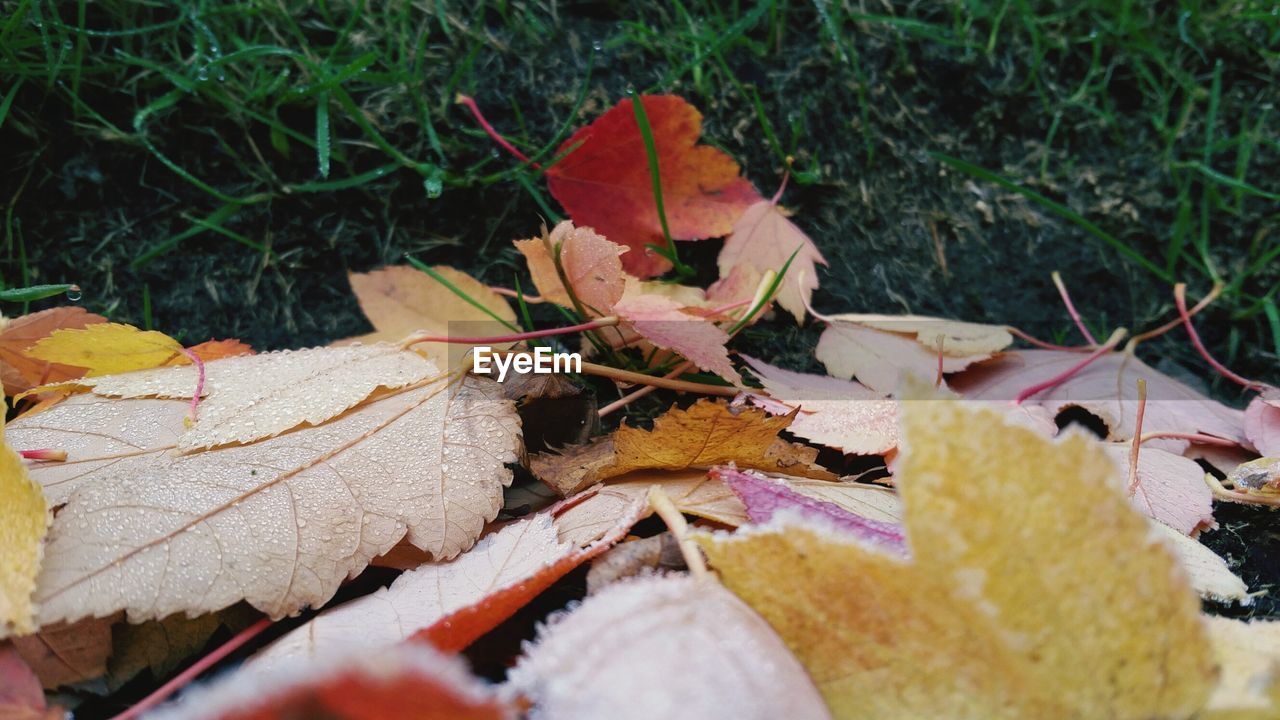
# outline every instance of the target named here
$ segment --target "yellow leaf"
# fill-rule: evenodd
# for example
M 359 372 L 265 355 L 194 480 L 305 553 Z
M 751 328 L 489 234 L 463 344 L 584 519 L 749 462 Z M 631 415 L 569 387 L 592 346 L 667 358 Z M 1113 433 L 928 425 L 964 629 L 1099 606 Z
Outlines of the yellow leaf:
M 1217 660 L 1221 668 L 1221 681 L 1211 697 L 1205 712 L 1199 717 L 1215 720 L 1266 720 L 1280 717 L 1280 622 L 1244 621 L 1220 617 L 1213 617 L 1208 620 Z
M 1128 504 L 1111 462 L 1097 443 L 1073 432 L 1056 442 L 1006 422 L 993 410 L 974 410 L 957 401 L 915 401 L 902 404 L 904 445 L 897 475 L 911 560 L 900 560 L 835 531 L 792 516 L 737 536 L 697 534 L 696 538 L 727 585 L 768 620 L 807 667 L 838 718 L 926 717 L 1035 718 L 1103 717 L 1120 718 L 1188 717 L 1204 705 L 1215 680 L 1214 657 L 1196 599 L 1173 553 Z
M 16 633 L 27 633 L 34 629 L 32 620 L 35 610 L 32 599 L 42 555 L 42 542 L 50 521 L 49 513 L 40 486 L 30 478 L 23 463 L 15 451 L 3 442 L 3 434 L 0 430 L 0 502 L 0 638 Z
M 162 366 L 183 348 L 177 341 L 158 331 L 144 331 L 129 325 L 114 323 L 102 323 L 87 326 L 81 329 L 58 329 L 26 351 L 29 356 L 47 361 L 86 368 L 88 377 L 128 372 Z

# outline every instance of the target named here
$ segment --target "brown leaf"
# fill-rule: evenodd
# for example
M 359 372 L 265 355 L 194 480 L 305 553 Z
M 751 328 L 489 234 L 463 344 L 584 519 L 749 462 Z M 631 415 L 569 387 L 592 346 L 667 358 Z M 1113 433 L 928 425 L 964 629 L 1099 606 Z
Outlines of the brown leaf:
M 35 634 L 12 638 L 13 646 L 40 679 L 42 686 L 50 690 L 95 678 L 104 674 L 112 651 L 112 625 L 122 617 L 117 613 L 103 618 L 89 618 L 73 623 L 61 623 L 45 628 Z
M 492 381 L 469 377 L 457 387 L 442 381 L 383 393 L 316 427 L 303 427 L 269 439 L 174 455 L 187 403 L 177 400 L 132 399 L 112 400 L 84 394 L 31 419 L 26 436 L 32 447 L 63 446 L 69 450 L 68 462 L 34 467 L 33 479 L 61 485 L 65 503 L 50 531 L 36 593 L 40 625 L 127 610 L 133 623 L 181 612 L 212 612 L 244 599 L 275 619 L 327 601 L 343 580 L 360 572 L 372 558 L 387 551 L 403 537 L 440 559 L 451 558 L 471 545 L 502 505 L 502 490 L 512 475 L 502 464 L 514 461 L 519 440 L 517 416 Z M 243 383 L 262 383 L 262 377 L 245 377 Z
M 82 376 L 86 370 L 82 367 L 53 363 L 31 357 L 25 351 L 57 329 L 79 329 L 91 324 L 106 322 L 106 318 L 90 313 L 79 307 L 58 307 L 15 318 L 7 323 L 0 334 L 0 377 L 3 381 L 5 394 L 11 396 L 19 394 L 39 385 L 60 382 Z

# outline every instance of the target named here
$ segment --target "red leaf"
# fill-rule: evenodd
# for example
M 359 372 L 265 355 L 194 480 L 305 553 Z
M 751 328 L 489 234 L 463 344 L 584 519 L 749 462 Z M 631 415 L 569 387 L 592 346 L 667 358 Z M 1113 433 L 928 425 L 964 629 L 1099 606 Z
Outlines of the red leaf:
M 9 322 L 0 335 L 0 373 L 6 395 L 15 395 L 39 385 L 78 378 L 85 374 L 85 368 L 45 361 L 28 356 L 25 351 L 37 342 L 59 329 L 81 329 L 88 325 L 105 322 L 105 317 L 89 313 L 80 307 L 58 307 L 19 317 Z
M 573 152 L 547 171 L 549 189 L 579 227 L 591 227 L 609 240 L 633 249 L 621 257 L 628 272 L 643 277 L 662 274 L 671 264 L 645 248 L 646 244 L 662 245 L 665 241 L 654 197 L 648 157 L 630 99 L 625 99 L 590 125 L 579 130 L 560 147 L 557 153 Z M 738 163 L 715 147 L 697 144 L 703 116 L 680 96 L 665 96 L 640 96 L 650 124 L 657 153 L 665 213 L 673 239 L 692 240 L 727 235 L 747 207 L 761 199 L 750 182 L 740 176 Z

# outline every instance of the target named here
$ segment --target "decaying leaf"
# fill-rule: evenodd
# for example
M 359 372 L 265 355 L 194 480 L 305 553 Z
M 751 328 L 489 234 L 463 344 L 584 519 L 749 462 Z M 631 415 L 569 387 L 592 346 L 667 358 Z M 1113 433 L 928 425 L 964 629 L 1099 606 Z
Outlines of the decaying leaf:
M 731 339 L 723 329 L 705 318 L 686 313 L 680 304 L 668 298 L 655 295 L 642 295 L 616 303 L 615 312 L 639 335 L 657 347 L 677 352 L 701 369 L 714 373 L 735 385 L 741 384 L 741 378 L 730 362 L 725 344 Z
M 225 625 L 230 632 L 235 633 L 251 625 L 260 616 L 244 605 L 235 605 L 220 612 L 189 617 L 181 613 L 139 624 L 118 621 L 111 628 L 111 654 L 107 664 L 106 685 L 113 692 L 143 672 L 149 672 L 151 678 L 158 680 L 168 677 L 178 666 L 204 648 L 219 629 Z
M 90 313 L 79 307 L 57 307 L 12 319 L 7 322 L 0 333 L 0 374 L 6 395 L 13 396 L 39 385 L 59 382 L 83 376 L 85 368 L 54 363 L 29 356 L 26 352 L 32 345 L 59 329 L 79 329 L 91 324 L 107 322 L 102 316 Z
M 1248 440 L 1263 456 L 1280 457 L 1280 404 L 1275 404 L 1260 396 L 1253 399 L 1246 409 L 1244 419 L 1245 426 L 1244 431 Z
M 1158 521 L 1152 521 L 1151 525 L 1160 536 L 1169 543 L 1177 555 L 1194 590 L 1203 597 L 1222 603 L 1233 602 L 1249 603 L 1248 588 L 1242 580 L 1231 572 L 1222 558 L 1198 541 Z
M 73 623 L 62 623 L 41 629 L 38 633 L 11 638 L 14 647 L 39 678 L 43 687 L 50 690 L 71 685 L 102 676 L 107 671 L 107 663 L 112 651 L 112 625 L 121 618 L 117 613 L 105 618 L 89 618 Z
M 655 200 L 648 156 L 631 100 L 626 98 L 589 125 L 578 130 L 559 147 L 557 155 L 569 153 L 547 171 L 549 189 L 579 227 L 590 227 L 610 240 L 631 249 L 621 258 L 627 271 L 642 278 L 660 274 L 671 266 L 667 261 L 646 248 L 648 244 L 664 245 L 665 239 Z M 676 95 L 644 95 L 639 98 L 647 115 L 657 153 L 666 218 L 671 236 L 677 240 L 692 240 L 727 235 L 743 212 L 760 198 L 750 183 L 739 175 L 739 165 L 722 151 L 710 146 L 697 144 L 703 117 L 692 105 Z
M 657 535 L 629 540 L 616 545 L 592 561 L 586 580 L 588 595 L 595 595 L 608 586 L 625 579 L 660 572 L 685 570 L 686 565 L 678 540 L 668 531 Z
M 1115 466 L 1095 441 L 1073 431 L 1057 442 L 1003 421 L 1001 414 L 948 400 L 906 402 L 902 410 L 904 441 L 897 474 L 911 559 L 908 563 L 810 519 L 781 516 L 768 525 L 734 535 L 694 535 L 725 582 L 768 620 L 810 671 L 836 717 L 1126 718 L 1187 717 L 1204 706 L 1215 679 L 1214 661 L 1198 603 L 1172 553 L 1130 505 L 1115 477 Z
M 1205 470 L 1193 460 L 1157 448 L 1143 447 L 1138 457 L 1137 483 L 1132 489 L 1132 502 L 1139 511 L 1187 535 L 1215 526 L 1212 510 L 1213 495 L 1204 479 Z M 1112 445 L 1105 449 L 1120 468 L 1120 474 L 1127 486 L 1130 473 L 1130 447 Z
M 354 343 L 397 342 L 418 331 L 437 336 L 450 335 L 450 323 L 455 323 L 454 334 L 479 335 L 488 335 L 509 332 L 488 313 L 510 323 L 516 322 L 515 314 L 505 299 L 467 274 L 446 266 L 434 266 L 434 270 L 490 312 L 479 309 L 427 274 L 409 266 L 391 266 L 365 273 L 349 273 L 350 283 L 363 312 L 375 329 L 374 333 L 334 343 L 339 346 Z M 462 344 L 422 343 L 414 346 L 426 353 L 440 368 L 455 368 L 472 347 Z
M 182 347 L 177 341 L 158 331 L 145 331 L 129 325 L 114 323 L 98 323 L 75 329 L 64 328 L 53 331 L 49 336 L 38 341 L 25 352 L 30 357 L 55 363 L 85 368 L 87 377 L 116 374 L 160 366 L 181 353 Z
M 243 599 L 275 618 L 326 602 L 344 579 L 355 574 L 403 538 L 438 558 L 449 559 L 470 546 L 502 505 L 502 490 L 512 475 L 502 464 L 516 460 L 518 417 L 492 381 L 470 377 L 452 387 L 445 380 L 381 394 L 316 427 L 304 427 L 246 445 L 237 444 L 179 455 L 173 453 L 187 404 L 179 400 L 89 398 L 55 415 L 62 405 L 35 417 L 24 437 L 39 448 L 56 443 L 69 449 L 68 462 L 34 468 L 34 480 L 75 486 L 60 493 L 66 502 L 51 528 L 35 596 L 40 625 L 127 610 L 132 623 L 179 613 L 213 612 Z
M 324 718 L 332 720 L 516 720 L 516 710 L 468 671 L 463 662 L 420 645 L 401 645 L 373 650 L 330 654 L 264 672 L 250 665 L 183 695 L 178 702 L 148 716 L 160 720 L 291 720 L 301 718 Z
M 791 263 L 777 297 L 777 302 L 802 323 L 811 294 L 819 286 L 815 264 L 828 264 L 811 239 L 792 222 L 785 211 L 770 200 L 760 200 L 746 209 L 734 225 L 732 232 L 726 240 L 717 261 L 721 278 L 727 278 L 735 267 L 748 266 L 760 272 L 771 270 L 780 272 L 790 259 Z
M 563 495 L 570 495 L 602 480 L 641 470 L 679 470 L 710 467 L 733 462 L 740 467 L 827 480 L 835 479 L 835 475 L 814 464 L 817 454 L 815 450 L 781 440 L 776 436 L 792 422 L 790 417 L 769 418 L 763 411 L 752 408 L 733 408 L 724 403 L 701 399 L 687 409 L 674 408 L 655 420 L 653 430 L 649 431 L 623 426 L 611 436 L 583 446 L 576 446 L 561 454 L 542 454 L 531 457 L 530 467 L 539 478 Z
M 322 612 L 308 622 L 285 635 L 256 656 L 253 664 L 268 668 L 291 664 L 304 657 L 398 643 L 418 634 L 444 650 L 459 650 L 500 622 L 570 570 L 617 542 L 634 524 L 645 504 L 637 501 L 620 513 L 602 515 L 606 531 L 584 543 L 561 540 L 551 509 L 510 525 L 481 539 L 470 551 L 452 560 L 422 565 L 399 576 L 389 587 Z M 591 497 L 580 504 L 594 504 Z M 593 512 L 589 506 L 580 511 Z
M 963 358 L 981 355 L 991 355 L 1006 349 L 1013 341 L 1013 337 L 1004 326 L 984 324 L 921 316 L 905 315 L 841 314 L 828 317 L 832 321 L 855 324 L 870 328 L 912 337 L 923 347 L 936 355 L 940 352 L 948 357 Z
M 927 327 L 930 322 L 942 324 L 931 332 L 922 327 L 915 331 L 896 332 L 845 319 L 882 316 L 837 315 L 831 317 L 815 349 L 815 355 L 833 376 L 843 379 L 854 379 L 883 395 L 896 391 L 902 376 L 907 375 L 923 378 L 932 378 L 937 374 L 940 360 L 943 374 L 955 373 L 990 357 L 990 353 L 983 352 L 957 356 L 955 347 L 948 350 L 945 341 L 949 336 L 944 329 L 952 327 L 953 322 L 924 318 L 911 319 L 911 323 L 918 322 Z M 928 347 L 919 339 L 924 337 L 943 338 L 941 353 L 938 346 Z M 959 348 L 974 344 L 961 342 Z M 957 331 L 958 337 L 965 337 L 965 333 Z M 970 323 L 954 323 L 963 327 Z
M 728 718 L 769 720 L 796 718 L 819 720 L 831 717 L 808 676 L 775 633 L 760 617 L 712 578 L 665 575 L 614 583 L 541 629 L 537 642 L 509 675 L 508 687 L 532 701 L 531 719 L 580 720 L 674 718 Z
M 1243 413 L 1212 400 L 1182 383 L 1150 367 L 1134 356 L 1116 352 L 1103 356 L 1063 383 L 1035 394 L 1022 404 L 1043 407 L 1054 415 L 1069 407 L 1079 407 L 1100 418 L 1109 429 L 1109 440 L 1131 440 L 1135 426 L 1138 397 L 1137 381 L 1142 378 L 1148 385 L 1143 432 L 1165 431 L 1206 434 L 1244 443 Z M 1058 376 L 1084 359 L 1080 353 L 1034 349 L 1010 351 L 952 378 L 951 387 L 967 399 L 995 401 L 1006 403 L 1015 399 L 1021 391 Z M 1160 438 L 1144 443 L 1144 447 L 1156 447 L 1180 454 L 1188 448 L 1188 441 L 1175 438 Z
M 1270 457 L 1263 457 L 1240 464 L 1227 474 L 1227 480 L 1236 488 L 1243 491 L 1249 490 L 1273 493 L 1280 492 L 1280 458 Z
M 205 385 L 197 422 L 178 437 L 176 447 L 184 452 L 234 443 L 246 443 L 273 436 L 302 425 L 318 425 L 356 405 L 380 388 L 396 389 L 441 376 L 435 365 L 419 354 L 388 344 L 380 344 L 274 352 L 216 360 L 205 365 Z M 197 368 L 187 365 L 84 379 L 74 382 L 104 397 L 190 399 L 197 388 Z M 30 446 L 67 448 L 71 461 L 80 460 L 79 444 L 104 440 L 80 434 L 80 439 L 43 435 L 38 441 L 48 444 Z M 108 425 L 103 428 L 108 434 L 135 430 Z M 18 423 L 15 430 L 22 428 L 22 443 L 31 443 L 25 431 L 28 423 Z M 52 425 L 46 417 L 32 423 L 41 428 Z
M 572 308 L 573 304 L 554 262 L 557 254 L 566 280 L 583 309 L 599 317 L 610 314 L 614 305 L 623 297 L 626 276 L 619 256 L 627 252 L 627 248 L 607 240 L 588 227 L 576 228 L 570 220 L 559 223 L 547 236 L 513 242 L 516 247 L 524 256 L 537 289 L 544 300 Z
M 32 601 L 43 553 L 42 543 L 50 523 L 50 514 L 40 486 L 32 479 L 18 455 L 6 441 L 4 429 L 0 423 L 0 639 L 15 633 L 27 633 L 35 630 L 33 620 L 36 609 Z
M 885 454 L 894 450 L 898 443 L 897 402 L 858 383 L 833 377 L 799 373 L 778 368 L 750 357 L 742 356 L 760 380 L 771 397 L 799 410 L 787 430 L 796 436 L 852 454 Z

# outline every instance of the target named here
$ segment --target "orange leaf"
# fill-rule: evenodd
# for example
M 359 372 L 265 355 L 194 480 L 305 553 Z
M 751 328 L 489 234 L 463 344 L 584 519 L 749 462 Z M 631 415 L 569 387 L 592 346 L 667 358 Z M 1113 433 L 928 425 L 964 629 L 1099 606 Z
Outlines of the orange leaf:
M 656 295 L 643 295 L 621 301 L 615 307 L 616 314 L 641 336 L 657 347 L 675 351 L 702 369 L 714 373 L 736 385 L 740 385 L 742 380 L 730 361 L 725 344 L 731 339 L 724 330 L 708 320 L 685 313 L 679 303 L 668 298 Z
M 632 249 L 622 259 L 627 272 L 643 277 L 659 275 L 671 266 L 667 261 L 646 249 L 644 245 L 665 243 L 654 195 L 647 152 L 630 99 L 625 99 L 588 126 L 579 130 L 560 147 L 557 153 L 573 152 L 547 171 L 549 188 L 578 226 L 589 226 L 612 241 Z M 692 240 L 728 235 L 743 212 L 760 197 L 749 181 L 740 176 L 738 163 L 715 147 L 697 144 L 703 116 L 680 96 L 641 96 L 656 146 L 665 213 L 673 239 Z
M 611 312 L 614 304 L 623 296 L 626 276 L 618 256 L 628 252 L 627 248 L 607 240 L 588 228 L 575 228 L 572 222 L 566 221 L 557 225 L 547 236 L 544 231 L 543 237 L 514 241 L 514 245 L 525 257 L 535 284 L 543 299 L 567 307 L 573 306 L 555 264 L 555 254 L 558 252 L 564 275 L 580 304 L 595 315 L 602 316 Z
M 226 339 L 224 340 L 210 340 L 188 348 L 188 351 L 193 353 L 204 362 L 225 358 L 256 354 L 253 348 L 237 339 Z M 184 354 L 175 359 L 175 364 L 186 364 L 190 362 Z
M 59 382 L 80 377 L 85 373 L 84 368 L 34 358 L 26 354 L 27 349 L 57 329 L 80 329 L 91 324 L 106 322 L 106 318 L 90 313 L 79 307 L 59 307 L 19 317 L 8 323 L 0 334 L 0 373 L 6 395 L 15 395 L 42 384 Z

